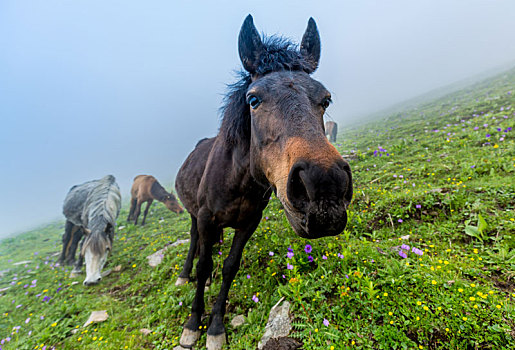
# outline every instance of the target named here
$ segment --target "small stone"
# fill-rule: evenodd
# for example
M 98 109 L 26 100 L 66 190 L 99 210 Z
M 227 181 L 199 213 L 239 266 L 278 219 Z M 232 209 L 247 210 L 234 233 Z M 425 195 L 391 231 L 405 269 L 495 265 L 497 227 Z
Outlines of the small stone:
M 282 302 L 285 298 L 281 298 L 277 304 L 270 310 L 269 318 L 267 324 L 265 328 L 265 332 L 258 345 L 258 349 L 261 350 L 267 344 L 270 339 L 277 338 L 287 337 L 292 329 L 291 320 L 289 313 L 290 303 L 287 301 Z
M 144 335 L 149 335 L 152 331 L 148 329 L 144 328 L 140 329 L 140 332 Z
M 151 267 L 155 267 L 159 265 L 163 260 L 165 251 L 170 248 L 175 247 L 179 245 L 184 244 L 189 242 L 189 238 L 184 240 L 179 240 L 163 248 L 148 256 L 147 257 L 148 263 Z
M 117 266 L 113 268 L 113 272 L 120 272 L 122 268 L 122 267 L 121 265 L 117 265 Z
M 194 348 L 187 349 L 189 348 L 185 348 L 179 345 L 175 347 L 174 346 L 173 350 L 190 350 Z
M 22 261 L 14 263 L 12 264 L 15 266 L 20 265 L 27 264 L 33 261 L 29 260 L 25 260 L 27 261 Z
M 86 327 L 92 323 L 95 323 L 102 322 L 108 319 L 109 316 L 108 315 L 105 309 L 100 311 L 93 311 L 88 319 L 83 326 L 84 327 Z
M 232 319 L 231 324 L 233 328 L 236 328 L 244 324 L 245 322 L 245 317 L 242 315 L 237 315 Z

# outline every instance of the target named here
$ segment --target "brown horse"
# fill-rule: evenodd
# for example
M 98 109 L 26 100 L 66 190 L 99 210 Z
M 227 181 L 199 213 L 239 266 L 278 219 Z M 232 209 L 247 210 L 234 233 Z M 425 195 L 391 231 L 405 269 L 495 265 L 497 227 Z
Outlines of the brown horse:
M 350 167 L 324 135 L 323 116 L 331 101 L 329 91 L 309 75 L 317 69 L 320 56 L 320 39 L 314 19 L 310 19 L 299 49 L 286 40 L 276 37 L 261 39 L 250 15 L 244 21 L 239 36 L 239 55 L 245 71 L 226 98 L 220 130 L 216 137 L 202 140 L 188 157 L 177 175 L 176 188 L 179 196 L 192 218 L 190 249 L 178 282 L 189 278 L 195 250 L 199 246 L 199 259 L 197 265 L 197 285 L 190 316 L 184 327 L 180 342 L 183 347 L 192 347 L 200 335 L 202 317 L 205 309 L 204 296 L 205 283 L 213 270 L 212 247 L 218 241 L 224 227 L 231 227 L 235 229 L 231 250 L 223 265 L 221 289 L 213 307 L 207 334 L 207 349 L 212 350 L 221 349 L 225 340 L 225 329 L 223 321 L 229 289 L 238 270 L 244 247 L 259 223 L 272 191 L 274 191 L 284 207 L 287 218 L 298 236 L 310 239 L 341 234 L 346 225 L 347 219 L 346 209 L 352 199 L 352 183 Z
M 325 133 L 326 137 L 328 134 L 329 138 L 329 141 L 334 143 L 335 141 L 336 143 L 337 129 L 337 123 L 333 121 L 327 121 L 325 124 Z
M 148 211 L 154 199 L 162 202 L 171 211 L 178 213 L 182 213 L 183 209 L 180 205 L 175 197 L 172 193 L 168 193 L 158 181 L 152 175 L 139 175 L 135 177 L 131 190 L 131 205 L 127 221 L 134 220 L 134 224 L 137 225 L 139 215 L 141 211 L 141 207 L 144 202 L 148 202 L 147 203 L 142 222 L 144 226 Z

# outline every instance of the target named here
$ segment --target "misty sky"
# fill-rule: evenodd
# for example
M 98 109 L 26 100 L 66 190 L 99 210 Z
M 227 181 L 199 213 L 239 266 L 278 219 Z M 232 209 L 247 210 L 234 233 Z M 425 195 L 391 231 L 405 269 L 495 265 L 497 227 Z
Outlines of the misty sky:
M 237 51 L 237 35 L 244 19 L 250 12 L 258 29 L 268 34 L 280 33 L 299 42 L 311 15 L 317 21 L 322 41 L 322 55 L 319 70 L 313 75 L 332 92 L 334 102 L 328 113 L 342 125 L 365 113 L 378 110 L 436 88 L 511 62 L 515 62 L 515 20 L 515 1 L 476 0 L 379 1 L 262 1 L 251 3 L 244 1 L 179 2 L 175 1 L 37 1 L 1 0 L 0 9 L 0 237 L 62 216 L 61 211 L 62 202 L 70 186 L 111 173 L 116 176 L 126 200 L 134 175 L 154 174 L 168 189 L 180 165 L 199 139 L 216 134 L 219 123 L 218 109 L 227 83 L 234 82 L 234 70 L 241 68 Z

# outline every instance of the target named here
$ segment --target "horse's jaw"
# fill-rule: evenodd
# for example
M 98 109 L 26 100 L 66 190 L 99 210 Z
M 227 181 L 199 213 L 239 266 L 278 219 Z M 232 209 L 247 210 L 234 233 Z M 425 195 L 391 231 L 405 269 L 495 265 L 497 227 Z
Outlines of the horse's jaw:
M 93 253 L 90 249 L 86 249 L 84 259 L 85 257 L 86 271 L 86 278 L 83 283 L 86 286 L 94 285 L 99 283 L 102 278 L 101 274 L 101 270 L 102 270 L 106 262 L 109 251 L 107 249 L 102 255 Z

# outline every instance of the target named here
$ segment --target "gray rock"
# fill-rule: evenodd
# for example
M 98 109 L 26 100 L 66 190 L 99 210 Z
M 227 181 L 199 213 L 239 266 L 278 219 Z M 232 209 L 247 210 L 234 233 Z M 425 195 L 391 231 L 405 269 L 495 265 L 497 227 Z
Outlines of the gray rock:
M 190 349 L 182 347 L 182 346 L 179 345 L 175 347 L 174 346 L 173 350 L 190 350 L 194 348 L 192 348 Z
M 270 339 L 286 337 L 288 336 L 292 328 L 290 315 L 289 314 L 290 303 L 287 301 L 285 301 L 281 304 L 284 298 L 281 298 L 277 304 L 272 307 L 267 324 L 265 328 L 265 332 L 258 345 L 258 349 L 261 350 L 267 343 Z
M 245 317 L 242 315 L 237 315 L 232 319 L 231 324 L 233 328 L 236 328 L 244 324 L 245 322 Z
M 22 261 L 14 263 L 12 264 L 15 266 L 25 264 L 31 263 L 33 261 L 31 260 L 25 260 L 27 261 Z
M 191 240 L 188 239 L 184 239 L 186 240 L 179 240 L 169 245 L 168 245 L 152 254 L 148 256 L 147 257 L 148 262 L 151 267 L 155 267 L 159 265 L 163 260 L 164 256 L 164 253 L 170 248 L 175 247 L 179 245 L 187 243 Z

